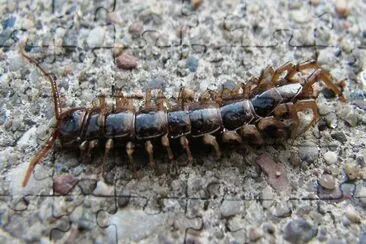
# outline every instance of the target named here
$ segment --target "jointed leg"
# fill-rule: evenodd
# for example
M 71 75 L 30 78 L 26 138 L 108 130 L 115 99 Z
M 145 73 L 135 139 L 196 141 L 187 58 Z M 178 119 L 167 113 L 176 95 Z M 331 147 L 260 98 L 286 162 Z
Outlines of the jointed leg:
M 222 140 L 224 142 L 229 143 L 234 142 L 232 141 L 239 143 L 237 144 L 242 144 L 242 139 L 239 134 L 235 131 L 225 131 L 224 133 L 223 131 Z
M 162 145 L 166 148 L 168 155 L 168 157 L 170 161 L 174 159 L 174 156 L 172 150 L 170 146 L 169 140 L 167 135 L 164 135 L 162 138 Z
M 240 127 L 239 133 L 244 141 L 248 143 L 250 145 L 256 146 L 260 146 L 264 144 L 264 141 L 261 135 L 258 130 L 254 124 L 246 124 L 248 125 L 244 125 L 241 129 Z
M 209 145 L 211 145 L 215 150 L 216 154 L 216 158 L 221 158 L 221 152 L 218 144 L 215 137 L 214 136 L 209 134 L 205 134 L 203 137 L 203 143 Z
M 328 72 L 321 69 L 318 69 L 310 75 L 311 76 L 307 79 L 302 92 L 300 95 L 301 97 L 308 98 L 312 95 L 312 85 L 316 82 L 320 80 L 324 82 L 327 87 L 333 91 L 336 95 L 341 97 L 343 96 L 341 91 L 340 90 L 332 81 L 331 75 Z
M 293 66 L 292 70 L 289 71 L 285 78 L 287 80 L 291 82 L 295 81 L 294 80 L 294 76 L 299 72 L 303 71 L 307 69 L 319 69 L 320 67 L 317 63 L 316 61 L 309 61 Z
M 106 161 L 108 154 L 113 147 L 113 139 L 109 138 L 106 143 L 105 146 L 105 150 L 102 163 L 102 175 L 104 175 L 106 166 Z
M 294 139 L 306 131 L 311 127 L 316 124 L 320 117 L 317 105 L 315 101 L 313 100 L 301 100 L 294 104 L 290 110 L 291 118 L 294 122 L 291 129 L 291 138 Z M 306 110 L 307 109 L 311 109 L 313 114 L 313 117 L 310 123 L 299 132 L 297 133 L 299 122 L 298 112 Z
M 132 142 L 128 142 L 126 146 L 126 152 L 129 160 L 129 164 L 132 169 L 132 170 L 134 173 L 134 175 L 136 171 L 135 166 L 133 159 L 133 155 L 135 148 L 134 144 Z
M 51 136 L 47 141 L 41 150 L 37 152 L 37 153 L 33 158 L 28 167 L 23 180 L 22 183 L 22 187 L 24 187 L 26 186 L 35 167 L 48 152 L 54 144 L 57 138 L 57 131 L 53 131 L 52 135 Z
M 149 163 L 152 168 L 156 169 L 157 166 L 155 160 L 154 162 L 153 153 L 153 146 L 150 140 L 147 140 L 145 143 L 145 150 L 147 151 L 149 158 Z
M 187 138 L 185 137 L 187 136 L 184 136 L 180 137 L 180 143 L 186 152 L 187 153 L 188 163 L 190 163 L 194 160 L 193 159 L 189 146 L 189 142 Z
M 295 103 L 296 104 L 290 103 L 282 104 L 276 107 L 274 111 L 274 116 L 278 119 L 291 119 L 292 124 L 291 129 L 291 137 L 293 140 L 299 135 L 303 133 L 307 130 L 312 126 L 315 125 L 318 120 L 320 116 L 318 110 L 317 103 L 313 100 L 301 100 Z M 312 110 L 313 116 L 312 120 L 301 132 L 297 132 L 300 123 L 298 115 L 298 112 L 306 110 L 306 109 L 310 109 Z

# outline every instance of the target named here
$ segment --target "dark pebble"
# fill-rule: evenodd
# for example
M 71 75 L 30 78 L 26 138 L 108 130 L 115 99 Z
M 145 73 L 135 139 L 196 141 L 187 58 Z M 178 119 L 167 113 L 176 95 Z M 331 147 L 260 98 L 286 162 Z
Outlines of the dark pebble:
M 335 94 L 331 89 L 327 88 L 323 88 L 321 92 L 324 96 L 326 98 L 335 98 Z
M 317 228 L 313 225 L 303 219 L 296 219 L 291 221 L 285 226 L 284 231 L 284 239 L 290 242 L 291 243 L 303 243 L 308 242 L 317 235 Z
M 130 200 L 130 195 L 123 191 L 121 191 L 118 197 L 117 203 L 119 208 L 123 208 L 127 206 Z
M 192 56 L 189 56 L 186 61 L 186 66 L 189 70 L 191 72 L 196 72 L 199 62 L 199 61 L 196 57 Z
M 357 243 L 362 244 L 366 243 L 366 232 L 362 233 L 361 234 L 359 240 L 359 242 Z
M 352 199 L 355 191 L 355 187 L 356 188 L 354 184 L 351 184 L 345 183 L 341 185 L 341 190 L 343 194 L 343 198 L 348 199 Z
M 3 29 L 11 28 L 15 25 L 16 19 L 16 17 L 10 17 L 10 18 L 3 20 L 2 23 Z
M 339 132 L 335 132 L 331 134 L 331 137 L 336 140 L 342 143 L 343 143 L 347 142 L 347 138 L 343 132 L 341 131 Z
M 122 53 L 117 59 L 117 66 L 122 69 L 132 69 L 136 68 L 138 59 L 134 56 L 130 54 L 126 53 Z
M 323 131 L 327 129 L 328 125 L 327 126 L 327 121 L 325 119 L 321 119 L 318 123 L 318 127 L 319 131 Z
M 86 179 L 88 180 L 83 180 L 79 181 L 78 186 L 79 186 L 81 190 L 84 195 L 88 195 L 92 194 L 95 189 L 97 185 L 97 180 L 92 180 Z
M 76 184 L 78 180 L 78 179 L 71 175 L 62 175 L 54 178 L 53 186 L 53 190 L 57 193 L 64 195 L 68 194 L 74 187 Z

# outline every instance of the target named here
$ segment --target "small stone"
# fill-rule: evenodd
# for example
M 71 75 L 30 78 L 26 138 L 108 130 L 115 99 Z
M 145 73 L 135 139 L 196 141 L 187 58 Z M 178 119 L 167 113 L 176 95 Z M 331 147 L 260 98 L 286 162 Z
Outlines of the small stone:
M 114 194 L 114 190 L 113 187 L 109 186 L 105 183 L 101 181 L 98 181 L 97 186 L 94 191 L 93 194 L 95 195 L 106 196 L 110 196 Z
M 87 41 L 88 46 L 91 48 L 99 47 L 103 45 L 105 36 L 105 29 L 101 27 L 97 27 L 90 31 L 90 32 L 88 36 L 86 41 Z
M 328 165 L 335 164 L 337 161 L 337 154 L 335 152 L 329 151 L 327 152 L 323 155 L 324 159 Z
M 352 163 L 348 163 L 344 166 L 344 170 L 349 180 L 353 180 L 357 179 L 358 175 L 359 177 L 359 173 L 360 169 L 354 164 Z
M 335 132 L 331 134 L 331 137 L 336 140 L 342 143 L 348 142 L 347 141 L 347 139 L 346 135 L 341 131 L 337 131 L 339 132 Z
M 291 12 L 291 16 L 294 21 L 300 24 L 301 24 L 309 22 L 310 18 L 310 16 L 308 12 L 303 10 L 304 9 L 297 9 L 299 10 L 294 10 Z
M 351 222 L 356 223 L 360 223 L 361 221 L 359 213 L 358 213 L 352 205 L 348 205 L 345 209 L 344 212 L 346 216 Z
M 349 8 L 348 1 L 346 0 L 337 0 L 335 4 L 337 6 L 335 6 L 337 14 L 342 17 L 346 17 L 349 13 Z
M 356 198 L 360 200 L 359 201 L 361 205 L 361 206 L 366 207 L 366 187 L 362 187 L 358 193 L 357 192 Z
M 260 166 L 267 176 L 267 180 L 272 187 L 277 191 L 280 193 L 287 193 L 290 191 L 290 187 L 287 176 L 285 168 L 282 164 L 277 163 L 272 160 L 267 154 L 263 153 L 263 154 L 256 158 L 256 163 Z
M 263 231 L 259 228 L 253 227 L 249 227 L 248 234 L 249 239 L 254 242 L 260 239 L 263 235 Z
M 317 232 L 317 228 L 313 225 L 303 219 L 296 219 L 291 221 L 285 226 L 284 231 L 284 239 L 290 242 L 291 243 L 302 243 L 309 242 L 312 238 L 316 236 Z
M 288 217 L 290 216 L 292 211 L 291 210 L 288 204 L 288 202 L 282 201 L 284 202 L 280 202 L 276 207 L 273 213 L 274 216 L 279 217 L 283 217 L 281 218 Z
M 191 3 L 194 9 L 198 9 L 201 5 L 203 1 L 204 0 L 191 0 Z
M 138 59 L 134 56 L 131 54 L 127 54 L 129 53 L 123 52 L 117 59 L 117 65 L 119 68 L 126 69 L 132 69 L 136 68 Z
M 317 160 L 319 155 L 319 148 L 314 144 L 310 144 L 308 145 L 300 146 L 299 149 L 299 155 L 301 160 L 304 161 L 311 163 Z
M 315 6 L 319 5 L 320 1 L 321 0 L 310 0 L 310 3 Z
M 71 175 L 62 175 L 54 178 L 53 185 L 53 190 L 57 193 L 64 195 L 68 194 L 74 187 L 78 181 L 78 179 Z
M 134 36 L 138 35 L 142 32 L 143 28 L 143 23 L 141 21 L 137 21 L 133 23 L 129 26 L 128 30 L 129 32 L 130 33 L 134 35 Z
M 341 187 L 341 190 L 343 194 L 343 198 L 346 199 L 352 199 L 354 194 L 355 188 L 356 188 L 354 184 L 343 183 L 340 187 Z
M 83 180 L 80 180 L 78 184 L 81 190 L 84 195 L 88 195 L 92 194 L 92 193 L 95 189 L 97 184 L 97 180 L 87 179 Z
M 130 196 L 123 191 L 122 191 L 120 195 L 118 197 L 117 203 L 119 208 L 123 208 L 127 206 L 130 200 Z
M 190 72 L 196 72 L 199 62 L 197 58 L 193 56 L 189 56 L 187 59 L 186 63 L 186 67 L 188 68 Z
M 319 180 L 319 184 L 326 189 L 331 190 L 333 190 L 335 188 L 336 182 L 333 176 L 328 174 L 325 174 L 324 176 L 323 174 Z
M 361 233 L 358 244 L 361 244 L 366 243 L 366 232 L 362 232 L 364 233 Z
M 240 213 L 241 210 L 244 205 L 242 201 L 226 200 L 223 201 L 220 207 L 220 211 L 222 215 L 222 216 L 226 217 L 233 216 Z

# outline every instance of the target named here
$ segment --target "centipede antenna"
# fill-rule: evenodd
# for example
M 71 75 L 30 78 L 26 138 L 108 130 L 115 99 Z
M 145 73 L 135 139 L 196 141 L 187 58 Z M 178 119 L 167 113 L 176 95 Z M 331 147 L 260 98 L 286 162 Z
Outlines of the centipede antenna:
M 35 167 L 48 152 L 52 147 L 54 145 L 55 141 L 57 138 L 57 130 L 55 130 L 45 144 L 41 150 L 34 156 L 27 169 L 24 177 L 22 183 L 22 187 L 25 187 L 28 183 L 31 175 Z
M 32 57 L 27 54 L 26 53 L 24 48 L 25 44 L 26 43 L 22 43 L 20 46 L 20 50 L 23 57 L 25 58 L 31 63 L 37 66 L 37 68 L 41 71 L 43 75 L 47 77 L 50 82 L 52 90 L 54 104 L 55 116 L 57 120 L 59 120 L 61 112 L 60 100 L 58 90 L 56 81 L 55 81 L 50 73 L 46 72 L 44 68 Z

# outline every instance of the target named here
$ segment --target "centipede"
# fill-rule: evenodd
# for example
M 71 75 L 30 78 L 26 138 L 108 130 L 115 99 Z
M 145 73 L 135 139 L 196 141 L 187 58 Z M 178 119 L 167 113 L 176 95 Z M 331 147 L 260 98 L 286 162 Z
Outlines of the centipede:
M 103 165 L 112 149 L 117 145 L 122 146 L 127 156 L 129 165 L 134 165 L 134 155 L 137 144 L 144 149 L 148 156 L 148 164 L 153 168 L 157 166 L 154 156 L 157 142 L 171 162 L 176 157 L 171 146 L 173 141 L 180 146 L 188 161 L 192 161 L 194 157 L 190 148 L 192 140 L 199 140 L 213 151 L 218 159 L 222 156 L 221 143 L 244 145 L 259 147 L 270 141 L 277 143 L 290 139 L 294 139 L 316 124 L 320 117 L 316 100 L 319 94 L 314 87 L 315 83 L 320 83 L 344 101 L 342 89 L 339 82 L 335 83 L 329 71 L 322 69 L 316 61 L 307 61 L 295 64 L 288 62 L 276 69 L 269 66 L 262 71 L 259 77 L 250 79 L 245 82 L 240 82 L 233 87 L 224 87 L 218 91 L 208 90 L 197 96 L 193 90 L 185 87 L 180 88 L 175 104 L 171 105 L 161 89 L 153 94 L 152 89 L 147 89 L 145 95 L 125 95 L 120 88 L 113 96 L 113 106 L 107 104 L 105 95 L 99 95 L 91 107 L 62 108 L 58 87 L 55 77 L 45 70 L 37 60 L 21 48 L 21 54 L 30 64 L 34 64 L 47 79 L 51 87 L 56 124 L 49 138 L 34 155 L 29 164 L 22 182 L 23 188 L 27 185 L 34 169 L 48 153 L 58 139 L 61 143 L 62 147 L 80 150 L 80 154 L 88 157 L 98 147 L 104 148 Z M 310 122 L 304 126 L 300 127 L 300 119 L 298 113 L 311 110 L 312 117 Z M 136 99 L 143 100 L 143 105 L 136 109 L 134 103 Z

